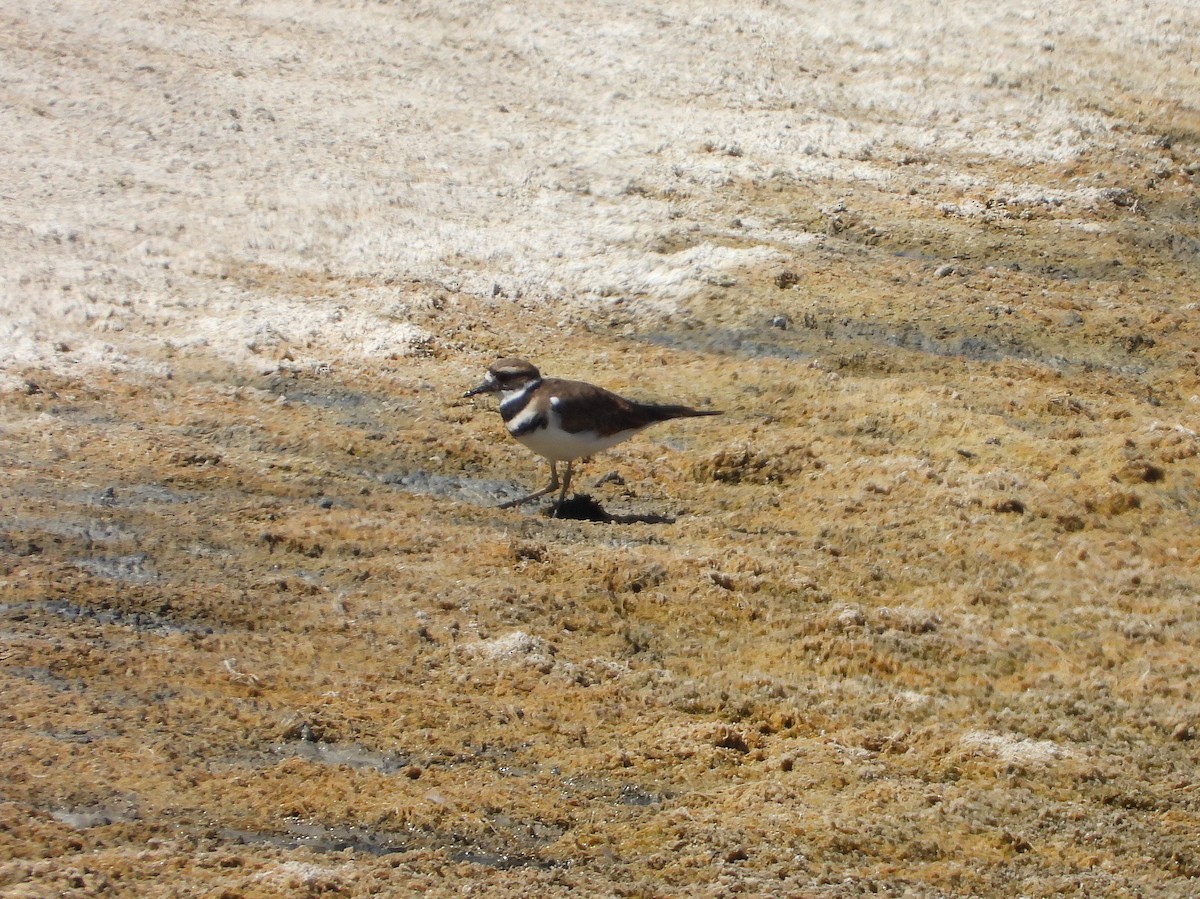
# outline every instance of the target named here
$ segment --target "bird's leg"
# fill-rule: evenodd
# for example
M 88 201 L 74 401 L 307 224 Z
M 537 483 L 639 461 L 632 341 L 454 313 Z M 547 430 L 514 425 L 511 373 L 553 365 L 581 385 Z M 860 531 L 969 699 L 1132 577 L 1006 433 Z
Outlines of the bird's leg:
M 518 506 L 545 495 L 559 488 L 559 480 L 557 471 L 556 462 L 550 460 L 551 472 L 551 481 L 549 485 L 542 489 L 521 497 L 501 503 L 497 508 L 503 509 Z M 568 463 L 568 473 L 567 477 L 568 483 L 570 478 L 570 463 Z
M 573 473 L 573 461 L 566 462 L 566 470 L 563 483 L 551 517 L 556 518 L 569 488 Z

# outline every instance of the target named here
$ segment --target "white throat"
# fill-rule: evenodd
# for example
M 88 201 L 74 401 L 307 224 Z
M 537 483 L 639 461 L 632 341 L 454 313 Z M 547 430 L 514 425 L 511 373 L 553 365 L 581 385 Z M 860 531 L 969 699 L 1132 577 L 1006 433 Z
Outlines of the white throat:
M 505 414 L 511 410 L 519 410 L 526 402 L 529 394 L 541 384 L 541 380 L 535 380 L 527 383 L 517 390 L 503 390 L 501 394 L 500 411 Z

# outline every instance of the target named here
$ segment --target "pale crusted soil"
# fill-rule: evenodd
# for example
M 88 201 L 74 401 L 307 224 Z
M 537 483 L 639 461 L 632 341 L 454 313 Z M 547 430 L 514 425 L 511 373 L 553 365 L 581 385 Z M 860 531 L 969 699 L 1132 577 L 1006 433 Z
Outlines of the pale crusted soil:
M 1200 888 L 1200 444 L 1198 122 L 1175 81 L 1196 86 L 1195 57 L 1132 67 L 1099 45 L 1073 69 L 995 64 L 1030 116 L 1047 116 L 1051 83 L 1072 96 L 1062 104 L 1102 128 L 1058 152 L 1047 128 L 1000 147 L 1003 119 L 973 147 L 944 120 L 916 147 L 923 107 L 888 106 L 910 143 L 834 153 L 832 169 L 691 176 L 648 167 L 601 202 L 651 220 L 608 258 L 597 222 L 579 224 L 580 270 L 546 250 L 521 269 L 443 233 L 445 257 L 414 254 L 389 275 L 365 262 L 377 207 L 327 208 L 329 230 L 291 234 L 284 213 L 265 215 L 274 243 L 256 253 L 232 218 L 177 271 L 160 263 L 187 241 L 161 231 L 128 262 L 109 231 L 39 231 L 33 139 L 19 145 L 28 173 L 4 199 L 15 210 L 4 321 L 13 340 L 0 407 L 0 893 L 13 896 L 540 895 L 1194 896 Z M 544 482 L 545 465 L 506 437 L 488 399 L 460 399 L 490 359 L 516 351 L 555 375 L 592 379 L 628 395 L 722 408 L 723 417 L 664 424 L 584 466 L 578 486 L 613 520 L 549 520 L 544 507 L 497 511 L 497 501 Z M 760 145 L 691 141 L 665 145 L 698 166 L 750 165 Z M 286 61 L 288 27 L 340 28 L 317 7 L 282 20 L 248 59 Z M 423 45 L 434 61 L 494 59 L 450 30 Z M 570 184 L 548 206 L 544 235 L 572 232 Z M 502 17 L 508 39 L 533 57 L 552 40 Z M 752 132 L 770 88 L 724 112 Z M 153 222 L 157 187 L 132 183 L 123 195 Z M 722 82 L 733 97 L 751 94 L 753 59 Z M 665 23 L 664 54 L 706 30 Z M 1184 13 L 1174 23 L 1137 19 L 1159 36 L 1196 31 Z M 1083 37 L 1012 28 L 1063 50 Z M 353 79 L 310 76 L 345 101 Z M 989 22 L 963 19 L 949 33 L 988 34 Z M 510 198 L 534 221 L 536 190 Z M 611 114 L 643 128 L 619 96 Z M 195 203 L 225 202 L 199 181 Z

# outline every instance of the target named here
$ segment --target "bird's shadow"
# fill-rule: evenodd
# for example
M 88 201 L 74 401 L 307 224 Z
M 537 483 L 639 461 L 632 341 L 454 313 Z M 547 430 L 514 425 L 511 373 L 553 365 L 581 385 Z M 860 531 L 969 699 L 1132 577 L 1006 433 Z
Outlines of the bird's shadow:
M 667 524 L 675 522 L 675 517 L 656 513 L 644 514 L 610 514 L 590 495 L 577 493 L 566 499 L 559 505 L 556 517 L 560 519 L 622 524 Z M 554 515 L 556 507 L 552 504 L 547 506 L 543 514 L 549 517 Z

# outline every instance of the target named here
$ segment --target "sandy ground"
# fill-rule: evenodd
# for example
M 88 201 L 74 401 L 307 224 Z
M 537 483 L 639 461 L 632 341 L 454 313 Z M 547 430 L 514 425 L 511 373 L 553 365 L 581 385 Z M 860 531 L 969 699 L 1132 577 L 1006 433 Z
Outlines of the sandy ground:
M 1200 6 L 1161 2 L 553 3 L 539 9 L 478 3 L 11 3 L 0 8 L 0 461 L 0 892 L 7 896 L 554 895 L 675 896 L 1192 896 L 1200 892 L 1200 195 Z M 495 504 L 545 481 L 545 464 L 505 436 L 491 400 L 460 398 L 495 357 L 515 354 L 633 396 L 722 408 L 723 417 L 663 425 L 584 465 L 569 518 Z

